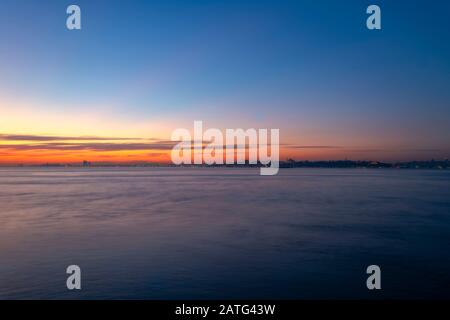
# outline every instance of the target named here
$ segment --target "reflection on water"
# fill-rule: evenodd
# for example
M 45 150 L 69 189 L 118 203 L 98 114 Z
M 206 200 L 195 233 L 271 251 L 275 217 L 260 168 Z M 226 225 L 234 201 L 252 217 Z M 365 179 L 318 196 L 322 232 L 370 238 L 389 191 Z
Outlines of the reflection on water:
M 337 169 L 283 169 L 278 176 L 260 176 L 257 169 L 187 168 L 52 169 L 38 168 L 8 169 L 2 168 L 0 175 L 0 298 L 90 299 L 119 298 L 133 299 L 216 298 L 412 298 L 450 297 L 450 171 Z M 370 292 L 365 287 L 365 268 L 371 264 L 379 264 L 382 270 L 382 291 Z M 65 269 L 70 263 L 82 267 L 82 291 L 67 291 Z

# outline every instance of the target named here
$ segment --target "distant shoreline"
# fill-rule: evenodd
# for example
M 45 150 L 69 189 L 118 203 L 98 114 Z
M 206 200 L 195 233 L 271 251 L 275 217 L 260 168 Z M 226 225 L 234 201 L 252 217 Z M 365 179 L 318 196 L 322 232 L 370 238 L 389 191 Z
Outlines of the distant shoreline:
M 444 160 L 417 161 L 397 162 L 362 161 L 342 160 L 318 161 L 302 161 L 290 160 L 280 162 L 279 167 L 284 169 L 287 168 L 351 168 L 355 169 L 359 168 L 380 169 L 392 168 L 393 169 L 425 169 L 450 170 L 450 160 Z M 92 163 L 85 161 L 82 163 L 56 163 L 34 164 L 0 164 L 0 168 L 52 168 L 97 168 L 120 167 L 164 167 L 205 168 L 259 168 L 264 166 L 260 164 L 254 164 L 208 165 L 176 165 L 164 163 Z

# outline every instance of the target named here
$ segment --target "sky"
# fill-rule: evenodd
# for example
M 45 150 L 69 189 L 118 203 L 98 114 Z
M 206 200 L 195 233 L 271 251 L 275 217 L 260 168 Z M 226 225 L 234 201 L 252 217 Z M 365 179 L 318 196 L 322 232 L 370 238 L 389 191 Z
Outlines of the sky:
M 359 1 L 355 0 L 277 1 L 254 0 L 200 1 L 39 0 L 1 0 L 0 5 L 0 163 L 78 162 L 84 160 L 101 162 L 166 161 L 173 144 L 170 140 L 171 133 L 178 128 L 193 129 L 194 120 L 202 120 L 205 128 L 276 128 L 280 129 L 281 159 L 316 160 L 342 159 L 388 161 L 444 159 L 450 156 L 450 1 Z M 66 29 L 66 7 L 76 3 L 81 9 L 82 30 Z M 381 7 L 382 30 L 368 30 L 366 9 L 372 3 Z

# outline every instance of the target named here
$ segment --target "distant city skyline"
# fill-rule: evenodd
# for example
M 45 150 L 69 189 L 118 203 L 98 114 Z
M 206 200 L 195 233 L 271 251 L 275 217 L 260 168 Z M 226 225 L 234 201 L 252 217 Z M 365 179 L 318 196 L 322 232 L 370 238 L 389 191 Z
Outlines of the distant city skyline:
M 190 128 L 194 120 L 202 120 L 209 128 L 280 128 L 280 160 L 343 160 L 400 161 L 450 158 L 450 26 L 448 1 L 375 1 L 382 9 L 382 30 L 366 29 L 367 1 L 191 1 L 51 1 L 3 0 L 0 6 L 0 164 L 110 162 L 170 162 L 171 132 L 180 127 Z M 83 29 L 69 31 L 66 27 L 66 9 L 69 4 L 78 4 L 82 12 Z

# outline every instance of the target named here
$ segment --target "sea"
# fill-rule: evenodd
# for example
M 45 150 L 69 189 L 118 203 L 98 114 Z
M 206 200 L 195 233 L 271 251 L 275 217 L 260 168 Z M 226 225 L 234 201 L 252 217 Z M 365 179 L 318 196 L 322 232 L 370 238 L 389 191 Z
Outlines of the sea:
M 407 299 L 450 298 L 450 170 L 373 169 L 281 169 L 277 176 L 261 176 L 257 168 L 112 168 L 0 168 L 0 299 Z M 70 264 L 81 268 L 81 290 L 68 290 L 66 283 Z M 380 267 L 381 289 L 369 290 L 367 286 L 367 268 L 373 265 Z

